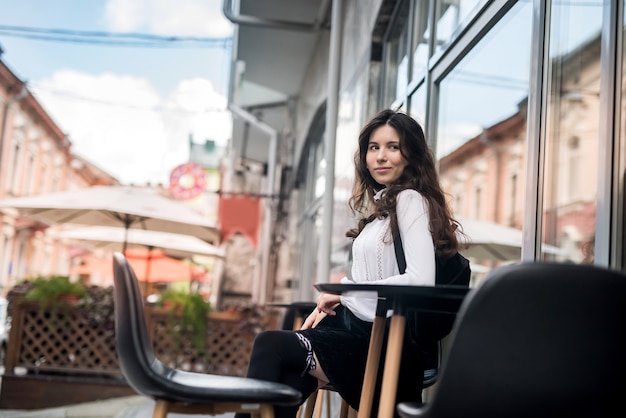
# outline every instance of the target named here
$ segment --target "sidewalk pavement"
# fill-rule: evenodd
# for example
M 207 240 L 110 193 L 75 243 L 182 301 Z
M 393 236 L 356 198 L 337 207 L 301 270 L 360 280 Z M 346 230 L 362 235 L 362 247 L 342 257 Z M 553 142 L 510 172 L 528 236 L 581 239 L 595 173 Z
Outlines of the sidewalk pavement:
M 85 403 L 52 408 L 33 410 L 6 410 L 0 409 L 0 418 L 153 418 L 154 401 L 149 398 L 139 395 L 134 396 L 120 397 Z M 170 413 L 167 418 L 202 418 L 206 417 L 221 418 L 234 418 L 234 413 L 218 415 L 191 415 Z M 4 367 L 0 365 L 0 386 L 2 383 L 2 376 L 4 371 Z
M 148 398 L 138 395 L 136 396 L 122 397 L 99 401 L 53 408 L 36 410 L 0 410 L 0 418 L 152 418 L 154 405 L 154 401 Z M 169 413 L 168 418 L 202 418 L 206 417 L 221 418 L 234 418 L 234 413 L 218 415 L 192 415 Z

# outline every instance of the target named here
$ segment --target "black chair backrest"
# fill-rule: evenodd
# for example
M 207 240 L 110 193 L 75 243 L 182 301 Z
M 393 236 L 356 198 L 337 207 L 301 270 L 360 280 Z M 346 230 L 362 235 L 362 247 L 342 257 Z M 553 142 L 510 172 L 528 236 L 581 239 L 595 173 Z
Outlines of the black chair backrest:
M 286 308 L 281 326 L 281 330 L 293 330 L 295 322 L 296 317 L 306 318 L 313 310 L 316 306 L 316 302 L 294 302 L 287 306 Z
M 523 263 L 495 269 L 476 290 L 471 291 L 458 314 L 433 399 L 425 408 L 431 410 L 426 416 L 449 417 L 505 417 L 510 418 L 538 416 L 597 417 L 615 416 L 613 411 L 620 411 L 618 416 L 626 416 L 623 399 L 626 389 L 626 275 L 594 266 L 550 263 Z
M 117 351 L 120 367 L 130 386 L 140 393 L 147 395 L 161 395 L 158 391 L 151 389 L 154 384 L 148 377 L 153 373 L 152 367 L 162 367 L 161 363 L 156 359 L 148 333 L 144 310 L 143 301 L 136 276 L 124 256 L 116 252 L 113 259 L 114 277 L 115 312 L 115 326 Z

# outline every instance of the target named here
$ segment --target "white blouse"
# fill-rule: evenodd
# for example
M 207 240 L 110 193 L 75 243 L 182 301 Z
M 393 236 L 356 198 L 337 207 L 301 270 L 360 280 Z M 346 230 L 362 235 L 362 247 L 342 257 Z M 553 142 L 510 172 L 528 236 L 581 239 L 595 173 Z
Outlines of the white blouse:
M 352 280 L 344 276 L 341 283 L 412 285 L 435 285 L 435 251 L 429 224 L 428 204 L 420 193 L 411 188 L 398 193 L 396 207 L 399 229 L 407 265 L 405 273 L 400 275 L 396 259 L 389 218 L 374 220 L 367 224 L 355 240 L 352 249 L 353 261 L 351 273 Z M 350 292 L 341 295 L 341 303 L 361 320 L 373 322 L 376 310 L 376 292 Z

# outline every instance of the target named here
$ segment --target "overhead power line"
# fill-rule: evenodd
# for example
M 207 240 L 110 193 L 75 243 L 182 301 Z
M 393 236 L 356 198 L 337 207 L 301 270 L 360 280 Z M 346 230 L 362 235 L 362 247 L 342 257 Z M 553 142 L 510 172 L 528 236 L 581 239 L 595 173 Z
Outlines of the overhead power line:
M 190 110 L 179 107 L 149 106 L 140 106 L 129 103 L 117 102 L 83 96 L 70 92 L 51 89 L 37 84 L 38 83 L 28 82 L 34 89 L 33 94 L 38 95 L 45 94 L 82 102 L 119 108 L 123 108 L 144 111 L 165 111 L 183 114 L 227 113 L 230 111 L 226 108 L 214 107 L 209 107 L 202 109 L 194 110 Z
M 108 46 L 139 47 L 166 48 L 229 48 L 233 42 L 231 37 L 216 38 L 192 36 L 167 36 L 139 33 L 120 33 L 100 31 L 82 31 L 62 29 L 29 27 L 8 25 L 0 25 L 0 36 L 6 36 L 52 42 L 60 42 Z

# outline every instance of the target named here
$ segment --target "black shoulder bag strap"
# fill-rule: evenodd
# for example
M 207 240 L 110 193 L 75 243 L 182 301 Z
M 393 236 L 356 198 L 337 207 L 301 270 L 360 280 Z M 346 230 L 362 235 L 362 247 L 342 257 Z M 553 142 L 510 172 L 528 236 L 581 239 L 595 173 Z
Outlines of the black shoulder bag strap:
M 402 242 L 399 233 L 394 240 L 394 248 L 397 262 L 399 269 L 400 274 L 404 274 L 406 270 L 406 260 L 405 255 L 403 249 Z

